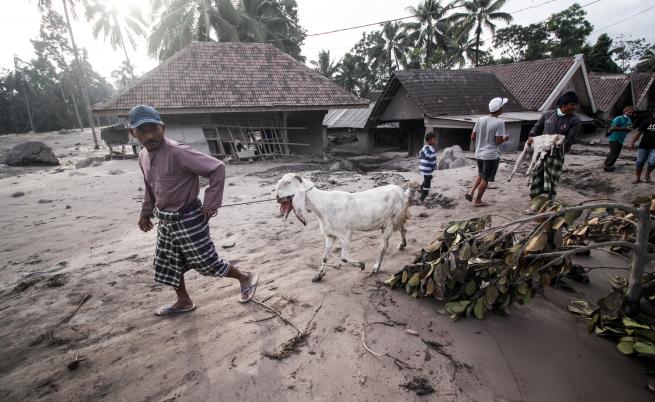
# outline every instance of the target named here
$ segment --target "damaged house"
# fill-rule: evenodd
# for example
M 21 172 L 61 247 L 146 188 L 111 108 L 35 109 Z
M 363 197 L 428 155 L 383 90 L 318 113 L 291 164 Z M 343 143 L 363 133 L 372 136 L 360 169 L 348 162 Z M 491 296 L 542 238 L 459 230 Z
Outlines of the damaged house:
M 394 72 L 391 78 L 386 85 L 370 116 L 367 127 L 372 128 L 384 123 L 398 122 L 400 135 L 408 139 L 408 154 L 413 155 L 423 146 L 424 133 L 433 130 L 437 133 L 437 146 L 442 149 L 457 144 L 464 149 L 470 149 L 470 134 L 478 116 L 488 113 L 488 104 L 491 99 L 498 96 L 510 99 L 505 108 L 508 117 L 518 113 L 515 118 L 519 119 L 524 109 L 504 86 L 491 74 L 468 70 L 407 70 Z M 508 125 L 508 130 L 516 131 L 513 118 Z
M 321 153 L 327 145 L 327 134 L 322 124 L 325 115 L 330 108 L 366 108 L 369 102 L 350 93 L 270 44 L 195 42 L 186 47 L 140 78 L 105 101 L 94 106 L 93 113 L 100 115 L 115 115 L 125 119 L 131 107 L 142 103 L 157 108 L 167 126 L 167 136 L 218 158 L 232 157 L 245 158 L 283 155 L 291 153 Z

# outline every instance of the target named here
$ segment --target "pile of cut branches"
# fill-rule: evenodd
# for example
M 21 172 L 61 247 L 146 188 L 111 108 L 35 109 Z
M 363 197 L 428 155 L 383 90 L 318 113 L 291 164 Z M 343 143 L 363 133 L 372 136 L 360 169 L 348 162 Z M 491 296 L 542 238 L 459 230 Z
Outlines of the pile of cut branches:
M 558 280 L 562 275 L 575 274 L 578 278 L 581 274 L 571 260 L 572 255 L 587 253 L 593 248 L 610 247 L 633 249 L 644 242 L 636 241 L 639 224 L 637 214 L 649 213 L 632 207 L 613 203 L 603 203 L 567 207 L 544 198 L 538 198 L 532 201 L 539 214 L 493 227 L 489 216 L 451 223 L 431 244 L 422 250 L 415 260 L 385 282 L 391 288 L 403 287 L 412 298 L 429 297 L 446 302 L 445 307 L 452 319 L 474 315 L 481 320 L 487 312 L 507 312 L 508 307 L 515 302 L 522 304 L 530 303 L 534 295 Z M 652 226 L 649 221 L 640 225 L 649 233 Z M 648 259 L 638 263 L 642 270 Z M 532 225 L 528 231 L 521 229 L 528 224 Z
M 581 300 L 572 301 L 568 307 L 570 311 L 586 318 L 588 322 L 588 329 L 597 335 L 609 338 L 617 342 L 617 349 L 622 353 L 629 355 L 634 354 L 655 359 L 655 318 L 651 312 L 641 310 L 635 317 L 628 317 L 623 308 L 623 304 L 628 284 L 627 279 L 620 277 L 614 277 L 611 282 L 612 290 L 607 296 L 600 299 L 596 306 Z M 644 274 L 641 295 L 644 302 L 655 304 L 655 273 Z

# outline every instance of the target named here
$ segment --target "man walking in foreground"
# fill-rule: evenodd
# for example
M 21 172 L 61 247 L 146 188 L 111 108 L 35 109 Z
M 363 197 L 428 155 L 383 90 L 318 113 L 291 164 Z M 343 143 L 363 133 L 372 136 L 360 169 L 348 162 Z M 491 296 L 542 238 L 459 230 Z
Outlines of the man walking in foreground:
M 574 113 L 579 103 L 579 97 L 573 92 L 566 92 L 557 100 L 557 108 L 543 113 L 540 118 L 531 130 L 527 142 L 532 144 L 532 137 L 544 134 L 560 134 L 565 136 L 564 148 L 554 147 L 532 173 L 532 180 L 530 188 L 530 198 L 533 199 L 540 196 L 546 196 L 553 200 L 556 194 L 556 188 L 563 170 L 565 152 L 569 151 L 582 129 L 582 122 Z M 529 214 L 536 213 L 535 209 L 532 206 L 525 212 Z
M 139 163 L 144 176 L 145 194 L 138 226 L 145 233 L 154 227 L 150 219 L 153 215 L 159 219 L 154 265 L 156 281 L 174 288 L 178 299 L 175 303 L 161 307 L 155 314 L 162 316 L 193 311 L 196 307 L 186 290 L 183 274 L 191 268 L 203 275 L 238 279 L 241 286 L 240 302 L 247 302 L 254 296 L 259 274 L 240 271 L 232 264 L 218 256 L 210 236 L 208 221 L 216 214 L 222 203 L 225 175 L 225 165 L 216 159 L 164 137 L 165 127 L 157 111 L 152 107 L 140 105 L 133 108 L 129 114 L 129 133 L 145 147 L 139 152 Z M 204 205 L 199 199 L 199 176 L 208 177 L 209 185 L 205 192 Z
M 604 170 L 608 172 L 614 171 L 614 165 L 620 154 L 627 134 L 632 128 L 632 118 L 634 114 L 634 109 L 632 106 L 628 106 L 623 109 L 623 114 L 614 118 L 609 129 L 608 139 L 610 151 L 604 163 Z
M 502 98 L 498 97 L 491 100 L 489 104 L 489 115 L 479 118 L 475 125 L 470 139 L 475 142 L 475 156 L 478 168 L 478 173 L 470 190 L 464 197 L 469 201 L 473 201 L 473 206 L 478 207 L 488 206 L 489 205 L 481 200 L 486 190 L 489 182 L 493 182 L 499 165 L 500 151 L 499 146 L 510 138 L 505 134 L 505 122 L 498 117 L 502 114 L 502 107 L 508 102 L 508 98 Z M 477 189 L 477 196 L 474 195 Z

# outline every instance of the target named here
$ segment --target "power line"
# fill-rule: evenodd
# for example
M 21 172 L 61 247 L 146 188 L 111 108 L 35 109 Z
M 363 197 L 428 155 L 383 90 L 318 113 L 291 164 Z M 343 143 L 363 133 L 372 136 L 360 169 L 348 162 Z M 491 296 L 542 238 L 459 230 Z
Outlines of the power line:
M 596 29 L 595 28 L 593 32 L 600 31 L 618 24 L 623 22 L 640 15 L 641 14 L 655 8 L 655 6 L 652 6 L 647 8 L 629 16 L 622 19 L 614 22 L 611 24 Z
M 312 37 L 319 36 L 363 28 L 382 25 L 389 22 L 395 22 L 415 18 L 417 17 L 414 15 L 370 23 L 327 31 L 315 33 L 306 34 L 305 37 Z M 509 12 L 507 14 L 517 14 L 524 11 L 540 7 L 546 4 L 552 3 L 558 0 L 549 0 L 527 7 Z M 273 42 L 291 39 L 290 37 L 285 37 L 283 38 L 271 39 L 265 42 Z M 446 7 L 445 11 L 449 11 L 462 6 L 457 6 L 455 7 Z M 444 11 L 440 10 L 430 14 L 434 14 Z
M 305 36 L 308 37 L 319 36 L 324 35 L 346 31 L 350 30 L 363 28 L 371 26 L 376 26 L 384 24 L 388 22 L 394 22 L 403 20 L 417 18 L 413 14 L 412 16 L 408 16 L 387 20 L 355 26 L 316 33 L 308 34 Z M 510 14 L 515 14 L 531 9 L 537 8 L 549 3 L 552 3 L 558 0 L 548 0 L 541 3 L 513 11 L 507 13 Z M 460 5 L 456 7 L 447 7 L 446 11 L 461 7 Z M 434 14 L 443 11 L 441 10 L 430 14 Z M 598 0 L 595 2 L 602 1 Z
M 604 0 L 595 0 L 580 6 L 580 8 L 584 8 L 592 5 Z M 551 18 L 549 17 L 544 19 L 530 24 L 531 25 L 533 25 L 540 24 L 549 20 Z M 482 39 L 481 38 L 481 42 L 484 41 L 493 39 L 494 35 L 490 35 L 492 36 Z

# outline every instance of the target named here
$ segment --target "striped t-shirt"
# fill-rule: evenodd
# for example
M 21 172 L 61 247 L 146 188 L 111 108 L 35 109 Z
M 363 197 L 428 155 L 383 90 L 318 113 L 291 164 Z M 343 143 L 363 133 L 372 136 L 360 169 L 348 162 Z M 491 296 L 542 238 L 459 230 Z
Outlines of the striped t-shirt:
M 419 170 L 422 175 L 427 176 L 432 175 L 432 173 L 436 168 L 437 163 L 436 150 L 430 145 L 426 144 L 421 150 L 419 154 Z

